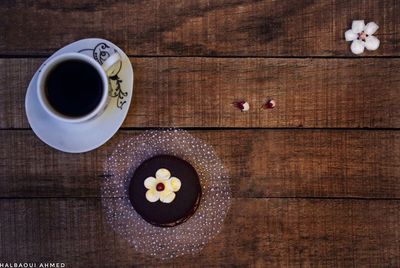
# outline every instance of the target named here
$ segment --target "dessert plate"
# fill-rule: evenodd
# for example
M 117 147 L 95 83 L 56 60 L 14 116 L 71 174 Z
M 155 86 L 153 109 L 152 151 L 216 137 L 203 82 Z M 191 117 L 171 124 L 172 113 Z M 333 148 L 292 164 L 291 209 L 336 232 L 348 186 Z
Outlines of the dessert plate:
M 38 74 L 41 70 L 48 60 L 45 61 L 34 75 L 28 87 L 25 99 L 25 107 L 28 121 L 35 134 L 45 143 L 54 148 L 64 152 L 75 153 L 80 153 L 92 150 L 102 145 L 114 135 L 122 124 L 127 114 L 130 104 L 133 91 L 134 74 L 132 66 L 128 57 L 119 47 L 107 40 L 95 38 L 78 40 L 62 48 L 53 54 L 49 59 L 64 53 L 73 52 L 77 52 L 85 54 L 93 58 L 101 64 L 114 52 L 118 52 L 121 57 L 121 62 L 114 67 L 109 73 L 109 81 L 111 90 L 109 92 L 109 103 L 104 112 L 97 117 L 81 123 L 68 123 L 59 121 L 47 114 L 40 104 L 37 96 L 36 87 Z
M 177 129 L 168 130 L 150 130 L 138 135 L 121 140 L 117 145 L 112 153 L 105 161 L 101 193 L 104 217 L 114 231 L 138 252 L 160 259 L 168 259 L 188 254 L 196 254 L 220 232 L 229 209 L 231 200 L 229 173 L 212 147 L 204 141 L 193 136 L 186 131 Z M 148 175 L 140 171 L 142 165 L 147 165 L 155 171 L 155 178 L 161 177 L 157 173 L 157 165 L 153 166 L 148 161 L 156 158 L 162 162 L 172 175 L 180 177 L 181 187 L 176 192 L 176 197 L 168 206 L 152 207 L 144 214 L 140 214 L 147 205 L 140 202 L 148 202 L 148 198 L 143 198 L 146 194 L 145 189 L 131 192 L 130 187 L 132 179 Z M 181 169 L 182 165 L 174 161 L 167 163 L 165 156 L 184 160 L 186 168 L 194 169 L 197 174 L 201 189 L 201 194 L 195 205 L 190 205 L 194 210 L 185 215 L 184 220 L 171 225 L 159 225 L 161 218 L 171 212 L 173 218 L 182 212 L 178 207 L 187 205 L 188 199 L 181 195 L 193 193 L 191 182 L 185 179 Z M 135 198 L 136 204 L 134 207 L 130 199 L 135 194 L 143 196 Z M 157 222 L 149 223 L 151 213 L 153 219 L 157 218 Z M 158 213 L 162 213 L 161 217 L 157 216 Z M 177 208 L 181 211 L 172 211 Z

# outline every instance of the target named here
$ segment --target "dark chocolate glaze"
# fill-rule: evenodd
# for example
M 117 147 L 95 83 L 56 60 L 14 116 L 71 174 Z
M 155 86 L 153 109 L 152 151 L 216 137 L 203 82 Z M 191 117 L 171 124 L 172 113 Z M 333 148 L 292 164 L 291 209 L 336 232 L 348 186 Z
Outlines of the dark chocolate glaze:
M 171 227 L 182 223 L 194 214 L 200 202 L 201 194 L 201 187 L 198 175 L 194 168 L 186 161 L 174 156 L 166 155 L 158 155 L 143 162 L 135 171 L 131 180 L 129 188 L 129 197 L 132 205 L 139 215 L 148 222 L 154 225 L 162 227 Z M 155 177 L 156 171 L 161 168 L 166 168 L 171 172 L 171 176 L 181 179 L 181 188 L 176 194 L 175 199 L 170 203 L 163 203 L 159 201 L 153 203 L 148 201 L 145 196 L 147 190 L 144 185 L 145 179 L 150 176 Z

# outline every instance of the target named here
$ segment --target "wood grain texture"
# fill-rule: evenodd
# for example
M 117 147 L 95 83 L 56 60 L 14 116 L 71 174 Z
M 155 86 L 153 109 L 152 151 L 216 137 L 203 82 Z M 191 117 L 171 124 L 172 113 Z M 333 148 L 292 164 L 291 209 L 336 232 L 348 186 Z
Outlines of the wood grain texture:
M 259 0 L 250 1 L 236 0 L 210 1 L 182 1 L 178 0 L 124 1 L 111 0 L 107 1 L 80 0 L 62 1 L 24 1 L 2 0 L 0 6 L 0 55 L 48 55 L 60 47 L 78 39 L 90 37 L 101 37 L 113 41 L 130 55 L 203 55 L 212 56 L 221 55 L 244 56 L 353 56 L 349 49 L 349 44 L 344 39 L 344 33 L 351 25 L 352 20 L 357 19 L 377 22 L 380 27 L 377 37 L 381 40 L 381 47 L 376 52 L 367 52 L 368 56 L 399 56 L 399 44 L 400 6 L 396 0 L 359 0 L 341 1 L 337 0 L 307 1 L 291 0 L 287 1 Z
M 69 267 L 366 267 L 400 267 L 400 93 L 400 46 L 400 3 L 396 0 L 324 0 L 318 1 L 232 0 L 210 1 L 153 0 L 145 1 L 112 0 L 24 1 L 1 0 L 0 5 L 0 167 L 0 262 L 64 262 Z M 141 134 L 144 128 L 183 127 L 212 146 L 230 172 L 233 202 L 222 232 L 196 256 L 187 256 L 168 261 L 159 261 L 134 252 L 126 241 L 113 232 L 103 217 L 100 190 L 104 176 L 103 163 L 121 140 Z M 135 71 L 134 97 L 122 130 L 103 146 L 86 154 L 68 154 L 57 151 L 42 143 L 29 128 L 24 107 L 26 89 L 33 74 L 46 57 L 67 43 L 89 37 L 105 38 L 118 45 L 129 55 Z M 380 28 L 376 35 L 382 41 L 378 51 L 364 53 L 365 59 L 351 54 L 348 43 L 342 37 L 354 18 L 377 22 Z M 232 101 L 240 99 L 249 101 L 252 109 L 244 114 L 231 106 Z M 272 110 L 258 109 L 267 98 L 273 98 L 278 105 Z
M 190 132 L 214 147 L 217 154 L 231 174 L 231 185 L 234 197 L 329 197 L 400 198 L 400 132 L 386 131 L 370 131 L 296 130 L 200 130 Z M 101 184 L 104 177 L 103 163 L 115 148 L 118 142 L 143 132 L 140 131 L 121 131 L 105 145 L 94 151 L 83 154 L 68 154 L 57 151 L 44 144 L 29 130 L 0 131 L 0 171 L 0 197 L 99 197 Z
M 115 234 L 104 219 L 100 199 L 35 199 L 1 200 L 0 205 L 0 258 L 2 262 L 51 261 L 65 262 L 68 267 L 130 267 L 134 266 L 165 267 L 286 267 L 395 267 L 400 265 L 399 252 L 400 238 L 399 234 L 400 202 L 387 200 L 374 201 L 368 200 L 241 199 L 234 199 L 232 206 L 221 233 L 197 256 L 187 256 L 167 261 L 159 261 L 134 252 L 128 243 Z
M 233 127 L 326 128 L 400 128 L 400 95 L 397 90 L 400 86 L 400 59 L 259 59 L 195 58 L 188 58 L 131 58 L 135 71 L 134 93 L 129 113 L 122 127 Z M 0 59 L 0 81 L 4 86 L 0 92 L 0 128 L 25 128 L 29 127 L 25 114 L 24 104 L 26 89 L 33 74 L 44 59 Z M 250 112 L 242 113 L 230 104 L 237 99 L 246 99 L 251 106 Z M 277 104 L 275 109 L 263 110 L 259 108 L 267 98 L 273 98 Z

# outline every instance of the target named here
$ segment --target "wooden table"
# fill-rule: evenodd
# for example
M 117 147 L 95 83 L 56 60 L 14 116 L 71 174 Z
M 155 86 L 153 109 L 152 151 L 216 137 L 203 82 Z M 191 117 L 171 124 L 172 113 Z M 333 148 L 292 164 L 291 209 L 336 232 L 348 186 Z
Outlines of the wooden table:
M 124 267 L 144 265 L 155 266 L 235 266 L 274 267 L 281 266 L 400 267 L 400 28 L 400 4 L 397 0 L 247 1 L 234 0 L 214 1 L 95 1 L 87 0 L 41 1 L 3 0 L 0 4 L 0 192 L 0 262 L 33 262 L 48 261 L 63 262 L 69 267 Z M 234 201 L 222 231 L 198 256 L 188 256 L 163 262 L 135 253 L 124 240 L 117 236 L 103 220 L 100 196 L 104 160 L 121 140 L 141 133 L 148 128 L 171 127 L 183 128 L 212 145 L 230 172 Z M 102 147 L 84 154 L 70 154 L 59 152 L 42 143 L 32 132 L 25 116 L 24 98 L 28 84 L 37 67 L 57 49 L 73 41 L 88 37 L 106 38 L 120 46 L 129 55 L 135 71 L 135 91 L 128 115 L 120 131 Z M 354 57 L 343 37 L 354 18 L 377 22 L 380 28 L 376 35 L 382 41 L 379 50 Z M 246 99 L 251 105 L 250 112 L 242 113 L 230 105 L 235 99 Z M 276 101 L 275 109 L 258 109 L 268 97 Z

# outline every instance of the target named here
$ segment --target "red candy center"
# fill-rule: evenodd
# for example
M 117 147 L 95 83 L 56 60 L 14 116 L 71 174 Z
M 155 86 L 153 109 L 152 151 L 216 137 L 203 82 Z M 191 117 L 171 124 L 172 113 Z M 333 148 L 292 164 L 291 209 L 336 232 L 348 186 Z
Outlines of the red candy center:
M 156 186 L 156 190 L 159 191 L 163 191 L 165 189 L 165 185 L 162 183 L 158 183 Z
M 358 34 L 358 38 L 356 39 L 361 40 L 365 41 L 368 36 L 363 30 L 362 32 Z

